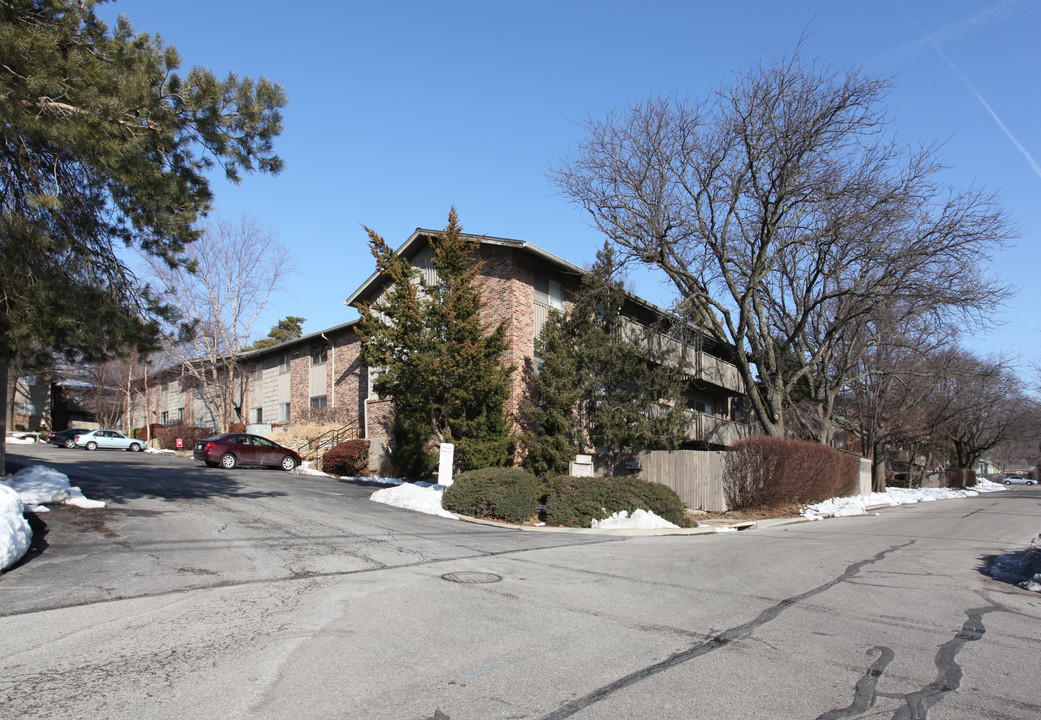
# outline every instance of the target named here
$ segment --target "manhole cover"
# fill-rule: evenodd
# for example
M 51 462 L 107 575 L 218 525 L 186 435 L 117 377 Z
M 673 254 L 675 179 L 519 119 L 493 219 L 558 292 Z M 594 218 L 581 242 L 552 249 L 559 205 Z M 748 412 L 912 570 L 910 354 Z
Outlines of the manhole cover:
M 453 572 L 442 575 L 441 578 L 447 581 L 463 584 L 477 584 L 492 583 L 500 581 L 502 577 L 495 574 L 482 572 Z

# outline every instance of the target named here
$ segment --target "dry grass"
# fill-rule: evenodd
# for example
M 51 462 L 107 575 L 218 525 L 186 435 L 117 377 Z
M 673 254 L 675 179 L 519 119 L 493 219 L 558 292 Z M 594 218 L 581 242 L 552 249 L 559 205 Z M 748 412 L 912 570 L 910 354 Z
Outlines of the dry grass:
M 340 423 L 321 423 L 299 422 L 292 425 L 288 430 L 280 428 L 272 432 L 270 439 L 277 443 L 291 448 L 296 447 L 341 427 Z
M 799 517 L 802 504 L 788 503 L 773 506 L 741 509 L 724 512 L 712 512 L 698 513 L 694 519 L 708 519 L 742 521 L 792 517 Z

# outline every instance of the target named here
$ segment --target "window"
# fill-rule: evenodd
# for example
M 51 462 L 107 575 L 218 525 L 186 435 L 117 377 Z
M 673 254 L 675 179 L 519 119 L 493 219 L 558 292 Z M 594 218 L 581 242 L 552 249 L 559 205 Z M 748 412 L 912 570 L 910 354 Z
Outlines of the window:
M 320 396 L 315 396 L 310 398 L 310 408 L 314 410 L 315 409 L 324 409 L 327 405 L 327 395 L 322 395 Z
M 263 422 L 263 407 L 257 407 L 254 412 L 254 422 L 259 424 Z
M 257 362 L 254 366 L 253 371 L 254 380 L 258 382 L 262 381 L 263 377 L 263 365 L 261 362 Z
M 184 408 L 182 407 L 177 409 L 177 421 L 179 422 L 183 422 L 184 420 Z
M 562 311 L 564 310 L 563 293 L 563 289 L 560 282 L 552 279 L 547 275 L 537 271 L 534 275 L 533 282 L 535 297 L 535 302 Z
M 700 400 L 694 400 L 692 403 L 694 409 L 699 413 L 705 415 L 713 415 L 713 406 L 708 402 Z
M 287 353 L 282 355 L 279 366 L 280 374 L 285 374 L 290 372 L 290 355 Z
M 328 345 L 320 345 L 318 346 L 313 346 L 311 350 L 311 357 L 312 365 L 316 365 L 325 364 L 328 359 Z
M 169 415 L 168 411 L 163 411 L 161 414 L 161 424 L 166 425 L 168 424 L 169 419 Z
M 290 402 L 286 402 L 279 405 L 279 422 L 290 422 Z

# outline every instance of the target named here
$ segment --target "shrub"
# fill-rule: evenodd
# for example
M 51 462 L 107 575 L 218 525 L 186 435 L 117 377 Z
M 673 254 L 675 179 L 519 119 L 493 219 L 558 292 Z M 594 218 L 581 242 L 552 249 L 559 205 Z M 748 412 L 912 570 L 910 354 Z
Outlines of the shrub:
M 528 522 L 538 511 L 539 483 L 533 474 L 520 468 L 504 468 L 494 467 L 473 470 L 459 474 L 445 491 L 442 501 L 443 507 L 453 512 L 474 517 L 487 517 L 515 523 Z
M 369 441 L 364 439 L 347 440 L 334 446 L 324 453 L 322 457 L 322 467 L 323 471 L 336 476 L 348 476 L 353 477 L 367 474 L 369 466 Z
M 764 436 L 755 436 L 736 442 L 724 457 L 724 495 L 729 509 L 762 508 L 794 503 L 808 504 L 855 493 L 859 483 L 859 463 L 856 457 L 817 443 L 806 441 Z
M 230 423 L 228 431 L 230 433 L 245 433 L 247 429 L 245 423 L 237 422 L 235 423 Z
M 678 495 L 667 486 L 631 477 L 602 478 L 558 476 L 547 481 L 545 508 L 547 524 L 571 527 L 590 527 L 592 520 L 599 520 L 621 511 L 633 512 L 638 509 L 648 510 L 668 521 L 681 527 L 688 527 L 692 524 Z
M 165 427 L 164 425 L 157 423 L 150 424 L 152 425 L 134 429 L 131 434 L 136 439 L 144 440 L 148 438 L 155 440 L 158 436 L 159 431 Z
M 176 442 L 178 438 L 182 439 L 182 450 L 191 450 L 196 440 L 208 438 L 216 434 L 212 428 L 181 425 L 175 426 L 158 426 L 153 431 L 153 441 L 160 449 L 177 450 Z

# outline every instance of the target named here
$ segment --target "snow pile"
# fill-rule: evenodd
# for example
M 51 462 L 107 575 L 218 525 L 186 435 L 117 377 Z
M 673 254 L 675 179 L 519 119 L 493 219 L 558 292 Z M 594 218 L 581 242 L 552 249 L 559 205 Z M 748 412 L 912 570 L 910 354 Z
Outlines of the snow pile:
M 592 520 L 591 528 L 606 529 L 645 529 L 678 528 L 678 526 L 662 518 L 651 511 L 640 509 L 636 509 L 631 515 L 626 511 L 620 511 L 602 520 Z
M 10 435 L 5 437 L 5 442 L 8 444 L 35 444 L 36 442 L 35 438 L 31 437 Z
M 812 520 L 817 520 L 829 517 L 836 517 L 866 515 L 869 507 L 892 506 L 978 496 L 982 492 L 992 492 L 1005 490 L 1005 486 L 983 480 L 974 489 L 925 488 L 910 489 L 900 488 L 888 488 L 886 492 L 840 498 L 833 498 L 804 508 L 800 513 L 805 517 Z
M 445 486 L 423 482 L 402 483 L 376 491 L 370 496 L 370 500 L 389 505 L 443 517 L 455 519 L 455 515 L 443 509 L 442 502 Z
M 1015 584 L 1025 589 L 1035 592 L 1041 592 L 1041 537 L 1032 542 L 1031 547 L 1023 551 L 999 556 L 992 561 L 987 571 L 994 578 L 1001 581 Z
M 79 487 L 71 487 L 67 476 L 52 468 L 41 465 L 34 465 L 23 469 L 3 481 L 17 492 L 22 502 L 33 512 L 47 512 L 46 503 L 62 503 L 74 505 L 83 508 L 95 508 L 106 507 L 104 502 L 86 499 Z
M 24 507 L 18 493 L 4 483 L 0 481 L 0 570 L 6 569 L 18 561 L 29 548 L 32 535 L 31 529 L 23 516 Z
M 291 471 L 291 474 L 331 477 L 332 476 L 314 468 L 313 462 L 309 461 L 304 461 L 304 463 L 298 466 Z

